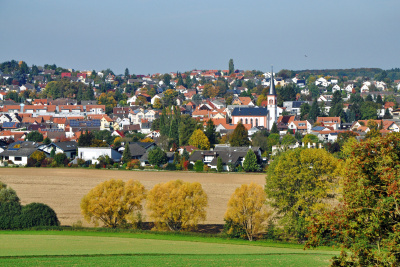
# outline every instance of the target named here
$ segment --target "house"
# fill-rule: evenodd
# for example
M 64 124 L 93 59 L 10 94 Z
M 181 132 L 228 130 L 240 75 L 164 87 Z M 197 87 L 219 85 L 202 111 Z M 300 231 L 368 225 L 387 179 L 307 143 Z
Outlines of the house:
M 312 127 L 311 123 L 306 120 L 304 121 L 293 121 L 287 125 L 289 130 L 293 130 L 295 132 L 299 132 L 303 134 L 307 134 L 311 132 Z
M 78 157 L 86 161 L 92 161 L 93 165 L 98 163 L 98 158 L 101 156 L 107 156 L 113 160 L 114 161 L 118 162 L 121 160 L 122 154 L 120 153 L 116 150 L 109 147 L 78 147 Z
M 37 150 L 37 144 L 34 142 L 29 142 L 19 141 L 9 145 L 7 149 L 0 153 L 0 160 L 1 162 L 10 161 L 14 163 L 15 164 L 21 165 L 25 165 L 28 163 L 28 159 L 31 155 L 31 154 Z
M 317 117 L 317 123 L 322 125 L 323 126 L 329 126 L 333 127 L 334 130 L 337 130 L 341 128 L 341 118 L 339 117 Z
M 54 142 L 48 145 L 41 148 L 42 151 L 48 154 L 50 154 L 53 149 L 55 150 L 55 154 L 61 153 L 65 153 L 68 158 L 74 158 L 76 155 L 78 146 L 76 141 L 65 141 L 63 142 Z

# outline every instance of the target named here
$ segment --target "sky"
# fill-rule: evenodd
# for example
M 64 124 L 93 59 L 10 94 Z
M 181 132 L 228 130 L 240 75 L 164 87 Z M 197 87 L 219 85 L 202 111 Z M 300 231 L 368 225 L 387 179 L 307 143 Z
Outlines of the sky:
M 228 69 L 229 59 L 233 59 L 236 69 L 269 71 L 273 64 L 274 70 L 287 69 L 291 70 L 372 67 L 387 69 L 400 67 L 399 0 L 307 0 L 303 1 L 285 0 L 276 1 L 266 0 L 243 1 L 229 0 L 174 0 L 164 1 L 142 0 L 119 0 L 113 1 L 73 0 L 65 1 L 43 0 L 1 0 L 0 5 L 0 62 L 12 60 L 25 61 L 29 66 L 51 64 L 77 70 L 104 70 L 108 68 L 121 75 L 127 67 L 131 74 L 146 74 L 189 71 L 195 69 Z

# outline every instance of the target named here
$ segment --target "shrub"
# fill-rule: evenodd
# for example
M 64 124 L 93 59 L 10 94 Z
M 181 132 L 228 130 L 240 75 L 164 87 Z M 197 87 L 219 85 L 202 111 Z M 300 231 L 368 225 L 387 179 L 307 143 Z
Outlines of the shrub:
M 196 172 L 200 172 L 203 171 L 204 165 L 204 163 L 200 160 L 198 160 L 195 162 L 194 169 Z
M 65 160 L 66 162 L 67 157 L 65 153 L 58 153 L 54 156 L 54 160 L 58 166 L 64 166 L 65 164 Z
M 59 226 L 59 222 L 56 214 L 54 210 L 48 206 L 42 203 L 31 203 L 22 207 L 20 219 L 19 218 L 20 223 L 20 227 L 25 228 L 29 228 L 39 226 Z
M 140 165 L 140 160 L 136 159 L 132 159 L 134 160 L 130 160 L 127 164 L 126 162 L 126 169 L 138 169 Z
M 51 166 L 51 165 L 53 161 L 53 159 L 51 158 L 46 158 L 41 162 L 41 166 L 44 167 L 46 167 Z
M 17 202 L 0 202 L 0 230 L 16 229 L 20 228 L 19 219 L 21 212 L 21 205 Z
M 176 165 L 172 163 L 168 163 L 167 165 L 166 163 L 165 169 L 168 170 L 172 170 L 170 171 L 176 170 Z

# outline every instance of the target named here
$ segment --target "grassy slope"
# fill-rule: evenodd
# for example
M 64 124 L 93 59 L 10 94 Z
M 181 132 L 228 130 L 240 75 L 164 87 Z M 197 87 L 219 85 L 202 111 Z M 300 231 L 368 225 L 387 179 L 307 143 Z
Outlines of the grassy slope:
M 5 231 L 0 233 L 0 265 L 4 266 L 27 265 L 95 265 L 130 265 L 134 263 L 142 265 L 165 265 L 170 264 L 176 266 L 198 266 L 207 265 L 230 266 L 234 265 L 261 266 L 325 266 L 329 264 L 329 259 L 338 252 L 332 250 L 304 251 L 297 245 L 280 244 L 269 242 L 250 242 L 242 240 L 230 240 L 218 238 L 195 236 L 157 234 L 149 233 L 130 233 L 120 232 L 116 233 L 87 231 Z

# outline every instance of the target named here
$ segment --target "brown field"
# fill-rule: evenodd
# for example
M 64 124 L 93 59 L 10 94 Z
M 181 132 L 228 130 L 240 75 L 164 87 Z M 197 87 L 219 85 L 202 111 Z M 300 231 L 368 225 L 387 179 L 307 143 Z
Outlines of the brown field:
M 224 174 L 208 173 L 176 172 L 152 171 L 131 171 L 80 169 L 56 168 L 0 168 L 0 181 L 6 184 L 14 189 L 24 205 L 33 202 L 38 202 L 47 204 L 55 210 L 62 225 L 71 225 L 80 220 L 87 226 L 89 226 L 84 220 L 80 212 L 80 201 L 85 194 L 92 188 L 101 182 L 111 179 L 121 179 L 125 181 L 130 179 L 139 180 L 147 189 L 151 189 L 154 185 L 158 183 L 176 179 L 192 182 L 196 181 L 201 183 L 209 198 L 209 205 L 207 213 L 207 219 L 204 223 L 211 224 L 220 224 L 224 223 L 223 218 L 227 205 L 228 200 L 234 190 L 242 184 L 253 182 L 261 185 L 265 184 L 265 174 L 246 174 L 228 173 Z

